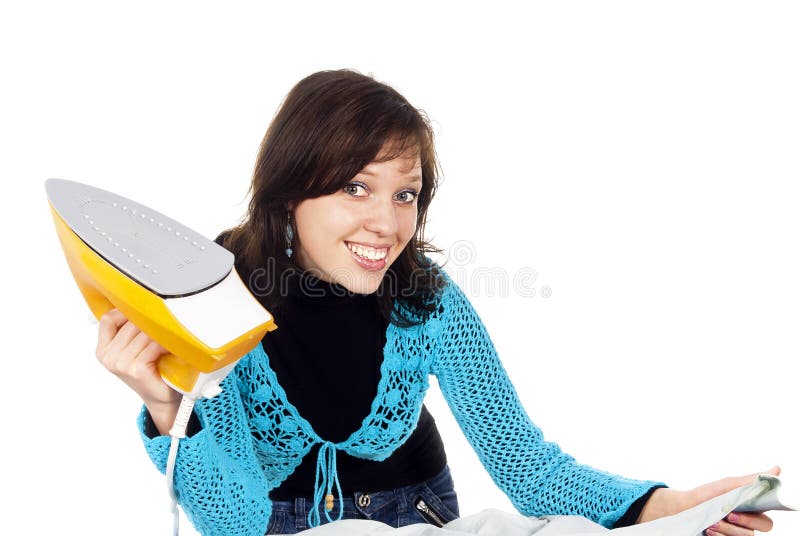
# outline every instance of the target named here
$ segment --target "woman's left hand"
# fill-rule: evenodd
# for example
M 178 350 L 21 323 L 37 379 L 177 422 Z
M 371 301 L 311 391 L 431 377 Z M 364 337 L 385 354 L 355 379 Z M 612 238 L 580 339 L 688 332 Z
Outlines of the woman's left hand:
M 676 514 L 732 490 L 752 483 L 759 474 L 767 474 L 776 476 L 780 475 L 780 468 L 776 466 L 767 471 L 738 477 L 731 477 L 712 482 L 687 491 L 680 491 L 667 488 L 657 489 L 646 503 L 636 523 L 642 523 L 663 517 Z M 765 513 L 743 513 L 733 512 L 705 531 L 708 536 L 753 536 L 755 531 L 766 532 L 772 529 L 773 522 Z

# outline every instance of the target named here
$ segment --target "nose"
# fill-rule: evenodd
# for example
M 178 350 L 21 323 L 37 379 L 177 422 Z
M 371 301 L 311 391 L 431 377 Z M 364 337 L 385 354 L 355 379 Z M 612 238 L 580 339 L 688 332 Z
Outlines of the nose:
M 395 211 L 396 209 L 391 200 L 387 200 L 375 199 L 369 208 L 365 224 L 365 229 L 380 235 L 385 236 L 396 234 L 398 228 L 397 219 Z

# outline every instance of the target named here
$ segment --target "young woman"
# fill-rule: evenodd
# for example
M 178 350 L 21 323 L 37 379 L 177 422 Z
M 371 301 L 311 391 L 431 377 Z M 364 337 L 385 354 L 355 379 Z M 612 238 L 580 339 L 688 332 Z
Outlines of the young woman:
M 544 438 L 523 410 L 481 321 L 460 288 L 425 254 L 437 250 L 423 239 L 426 214 L 437 187 L 437 167 L 432 133 L 426 118 L 391 87 L 347 70 L 318 72 L 299 82 L 288 95 L 264 137 L 254 172 L 249 210 L 241 225 L 221 234 L 216 240 L 236 255 L 236 270 L 280 326 L 241 361 L 225 381 L 222 395 L 197 402 L 189 436 L 181 442 L 175 481 L 182 507 L 202 534 L 292 533 L 338 518 L 368 518 L 396 526 L 425 522 L 441 525 L 458 516 L 458 505 L 441 438 L 423 402 L 429 375 L 436 375 L 445 399 L 489 474 L 523 515 L 578 514 L 609 527 L 627 525 L 675 513 L 752 480 L 752 476 L 715 482 L 686 492 L 671 490 L 659 483 L 630 480 L 581 465 Z M 97 358 L 141 396 L 145 406 L 139 420 L 145 445 L 155 464 L 164 471 L 169 441 L 167 437 L 180 397 L 160 380 L 155 361 L 166 351 L 115 311 L 110 311 L 100 322 Z M 762 514 L 736 514 L 707 532 L 736 536 L 770 529 L 771 521 Z

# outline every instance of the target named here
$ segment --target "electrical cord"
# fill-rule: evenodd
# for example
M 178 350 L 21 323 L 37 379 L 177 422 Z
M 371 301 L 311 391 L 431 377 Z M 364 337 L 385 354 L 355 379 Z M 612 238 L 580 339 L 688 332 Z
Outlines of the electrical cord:
M 196 397 L 184 394 L 172 427 L 169 432 L 171 439 L 166 469 L 167 488 L 171 499 L 171 510 L 173 514 L 173 535 L 178 536 L 179 532 L 179 514 L 177 500 L 174 485 L 174 472 L 180 439 L 185 438 L 189 420 L 192 414 L 193 408 L 196 401 Z

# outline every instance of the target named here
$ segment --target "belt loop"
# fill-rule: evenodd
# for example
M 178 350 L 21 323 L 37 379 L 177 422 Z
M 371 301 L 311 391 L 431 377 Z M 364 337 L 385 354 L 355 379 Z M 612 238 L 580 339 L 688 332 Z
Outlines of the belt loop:
M 297 530 L 304 530 L 308 528 L 306 522 L 306 512 L 305 497 L 299 497 L 295 499 L 295 522 Z
M 408 507 L 407 496 L 411 486 L 405 486 L 400 488 L 395 488 L 393 491 L 397 502 L 398 508 L 398 512 L 403 513 L 408 512 Z

